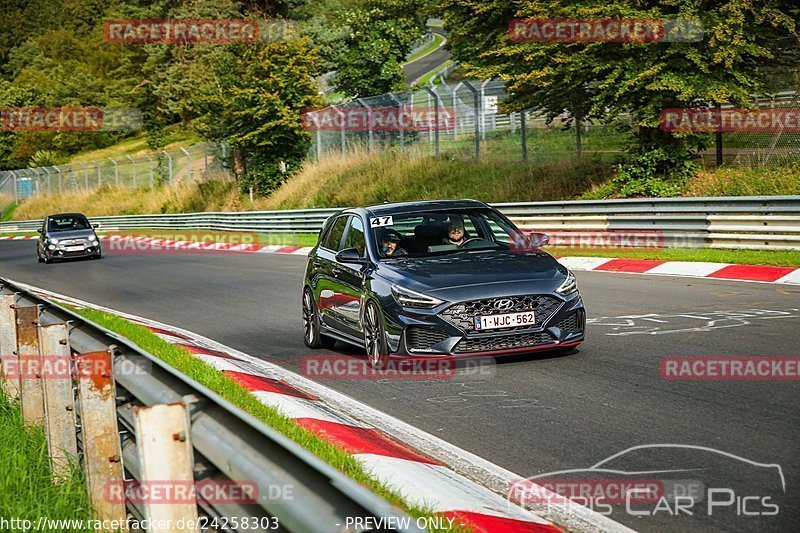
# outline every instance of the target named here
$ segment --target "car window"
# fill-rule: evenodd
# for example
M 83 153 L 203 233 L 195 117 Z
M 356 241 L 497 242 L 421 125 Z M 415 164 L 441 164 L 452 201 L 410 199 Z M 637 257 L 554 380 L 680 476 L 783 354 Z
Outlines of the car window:
M 322 246 L 325 248 L 336 252 L 341 249 L 341 243 L 349 216 L 340 216 L 333 224 Z
M 65 216 L 50 217 L 47 230 L 50 232 L 69 231 L 89 229 L 91 227 L 87 219 L 83 216 L 71 215 Z
M 360 218 L 356 216 L 351 218 L 351 224 L 348 231 L 344 248 L 356 248 L 359 252 L 360 257 L 364 257 L 365 253 L 366 243 L 363 226 Z

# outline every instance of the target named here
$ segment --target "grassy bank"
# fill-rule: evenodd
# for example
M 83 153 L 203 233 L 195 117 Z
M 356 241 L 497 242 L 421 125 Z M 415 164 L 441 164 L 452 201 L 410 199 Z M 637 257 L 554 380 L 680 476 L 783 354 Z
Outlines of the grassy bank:
M 198 382 L 294 441 L 359 483 L 367 487 L 391 503 L 403 509 L 414 517 L 427 517 L 434 516 L 429 511 L 406 503 L 401 496 L 375 479 L 348 453 L 303 428 L 274 408 L 262 403 L 242 386 L 224 374 L 199 359 L 183 348 L 169 344 L 144 327 L 132 323 L 117 316 L 92 309 L 74 310 L 85 317 L 127 338 L 142 348 L 165 362 L 190 378 Z M 460 526 L 452 529 L 440 530 L 468 533 L 469 529 Z
M 58 484 L 53 484 L 50 474 L 46 440 L 44 433 L 40 428 L 26 428 L 23 422 L 19 406 L 4 395 L 0 389 L 0 517 L 11 519 L 30 520 L 35 524 L 40 517 L 61 520 L 91 518 L 91 511 L 84 482 L 79 469 L 74 469 L 69 477 Z M 73 527 L 59 530 L 83 531 Z
M 485 156 L 479 163 L 469 159 L 469 147 L 450 147 L 451 151 L 440 157 L 417 151 L 387 150 L 371 154 L 365 150 L 353 151 L 345 157 L 331 156 L 317 162 L 308 162 L 302 170 L 269 196 L 252 201 L 238 191 L 235 182 L 211 182 L 130 190 L 105 187 L 89 193 L 71 193 L 38 196 L 24 200 L 13 212 L 14 220 L 37 219 L 58 211 L 81 211 L 92 217 L 105 215 L 331 207 L 374 204 L 386 201 L 409 201 L 427 199 L 473 198 L 489 202 L 534 201 L 551 201 L 587 198 L 601 198 L 614 174 L 613 161 L 587 157 L 580 161 L 539 159 L 529 163 L 511 160 L 505 153 L 505 140 L 497 140 L 487 144 Z M 683 187 L 682 195 L 689 196 L 781 195 L 800 194 L 800 166 L 782 167 L 705 169 Z

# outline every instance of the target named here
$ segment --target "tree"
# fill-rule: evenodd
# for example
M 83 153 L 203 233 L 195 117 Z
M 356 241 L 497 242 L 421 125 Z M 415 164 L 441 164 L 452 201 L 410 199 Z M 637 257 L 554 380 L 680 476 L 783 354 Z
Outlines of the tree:
M 426 12 L 426 0 L 365 0 L 345 12 L 342 24 L 350 30 L 344 39 L 342 52 L 336 59 L 338 70 L 334 83 L 339 91 L 348 96 L 359 97 L 381 94 L 406 88 L 402 65 L 416 41 L 424 35 Z
M 628 162 L 621 167 L 621 181 L 636 180 L 643 185 L 627 191 L 636 194 L 668 194 L 676 189 L 675 184 L 693 172 L 692 155 L 709 142 L 709 135 L 665 133 L 659 129 L 659 114 L 665 108 L 707 106 L 728 102 L 740 107 L 749 106 L 750 95 L 763 89 L 767 70 L 792 66 L 800 54 L 798 39 L 799 10 L 793 0 L 754 2 L 750 0 L 633 0 L 565 2 L 558 0 L 443 0 L 441 5 L 453 55 L 474 76 L 505 79 L 511 96 L 505 103 L 506 111 L 536 107 L 553 116 L 580 107 L 583 118 L 608 120 L 624 112 L 635 111 L 636 143 L 629 150 Z M 699 18 L 705 27 L 702 39 L 695 42 L 639 42 L 615 43 L 515 42 L 507 30 L 512 18 L 586 19 L 631 18 L 659 19 L 677 16 Z
M 228 142 L 234 152 L 234 167 L 242 190 L 247 191 L 251 186 L 257 194 L 267 194 L 298 168 L 308 152 L 311 138 L 302 121 L 302 111 L 320 106 L 318 90 L 314 77 L 319 74 L 319 60 L 308 39 L 289 37 L 284 40 L 226 47 L 209 57 L 208 65 L 217 82 L 199 87 L 192 98 L 193 104 L 200 115 L 196 121 L 197 130 L 208 139 Z

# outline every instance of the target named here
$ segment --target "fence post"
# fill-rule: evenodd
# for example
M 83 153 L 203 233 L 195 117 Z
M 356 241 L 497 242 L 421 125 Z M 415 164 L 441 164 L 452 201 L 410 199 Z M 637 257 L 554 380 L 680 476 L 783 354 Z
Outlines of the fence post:
M 130 160 L 132 167 L 132 185 L 135 190 L 137 183 L 136 167 L 136 163 L 135 161 L 131 155 L 126 155 L 126 157 Z
M 341 120 L 340 125 L 340 132 L 341 154 L 342 156 L 346 155 L 346 148 L 345 125 L 345 114 L 336 106 L 331 106 L 337 113 Z M 371 124 L 370 127 L 371 130 Z
M 716 167 L 722 166 L 723 162 L 723 135 L 721 129 L 718 129 L 715 136 L 716 152 Z M 718 117 L 721 115 L 721 104 L 717 102 L 716 109 Z
M 433 98 L 434 106 L 434 118 L 435 122 L 434 131 L 434 141 L 435 155 L 438 156 L 440 151 L 439 136 L 439 101 L 438 94 L 434 90 L 427 86 L 424 86 L 423 89 Z
M 457 99 L 457 92 L 459 88 L 464 84 L 460 82 L 451 88 L 451 94 L 453 114 L 454 122 L 453 139 L 457 141 L 458 125 Z
M 402 123 L 404 112 L 404 104 L 400 99 L 396 97 L 395 93 L 391 92 L 387 94 L 397 104 L 399 109 L 398 116 L 398 124 L 400 128 L 400 145 L 402 149 L 404 146 L 404 128 Z
M 522 157 L 522 161 L 527 163 L 527 127 L 526 123 L 527 119 L 526 117 L 527 111 L 523 109 L 520 114 L 520 131 L 521 137 Z
M 45 172 L 47 176 L 47 190 L 49 194 L 51 191 L 51 176 L 50 172 L 47 167 L 42 167 Z
M 119 181 L 118 164 L 116 160 L 112 158 L 108 158 L 114 165 L 115 185 L 118 189 L 119 187 Z
M 97 164 L 97 173 L 98 183 L 98 187 L 102 187 L 102 178 L 101 163 L 98 159 Z
M 475 160 L 479 162 L 480 152 L 480 121 L 479 123 L 481 113 L 480 108 L 479 93 L 468 81 L 462 81 L 463 85 L 468 88 L 473 95 L 474 119 L 475 150 Z
M 14 200 L 16 206 L 17 203 L 18 205 L 18 181 L 16 171 L 10 171 L 13 177 Z
M 187 181 L 191 181 L 191 160 L 190 155 L 187 149 L 181 146 L 180 150 L 185 154 L 187 162 L 187 175 L 186 177 Z
M 149 162 L 150 185 L 151 189 L 154 185 L 154 174 L 153 161 L 150 155 L 146 153 L 145 155 L 147 158 Z
M 368 152 L 372 153 L 373 149 L 374 134 L 373 131 L 373 120 L 372 109 L 370 105 L 366 103 L 363 99 L 356 99 L 357 104 L 358 103 L 367 110 L 368 132 Z
M 0 355 L 2 355 L 2 361 L 0 361 L 0 369 L 3 388 L 8 397 L 15 399 L 19 398 L 20 383 L 18 370 L 14 370 L 11 375 L 7 375 L 6 371 L 9 367 L 13 369 L 19 369 L 18 359 L 15 308 L 16 294 L 0 294 Z
M 203 142 L 202 147 L 203 154 L 204 160 L 204 173 L 203 171 L 204 178 L 204 182 L 208 182 L 208 159 L 207 144 Z
M 66 322 L 39 327 L 42 357 L 47 358 L 47 364 L 42 367 L 57 369 L 42 376 L 44 391 L 45 425 L 52 475 L 57 480 L 63 480 L 68 476 L 70 463 L 75 462 L 78 456 L 71 371 L 71 355 Z
M 44 421 L 44 406 L 43 389 L 41 375 L 41 355 L 38 334 L 38 320 L 41 306 L 36 305 L 28 307 L 15 306 L 16 317 L 17 353 L 19 358 L 20 380 L 20 403 L 23 420 L 26 424 L 42 426 Z
M 183 404 L 161 404 L 148 407 L 134 407 L 136 435 L 136 445 L 140 468 L 139 480 L 146 489 L 149 484 L 167 483 L 175 488 L 194 486 L 194 460 L 188 414 Z M 198 520 L 196 498 L 187 498 L 183 501 L 157 502 L 154 497 L 147 499 L 143 504 L 145 517 L 152 522 L 172 523 L 172 526 L 161 531 L 199 531 L 199 528 L 177 528 L 178 521 L 182 519 L 196 524 Z M 191 494 L 188 490 L 183 494 Z
M 480 93 L 481 105 L 481 132 L 482 140 L 485 140 L 486 127 L 485 120 L 485 91 L 486 85 L 492 80 L 485 80 L 481 85 Z
M 173 173 L 172 156 L 166 151 L 162 151 L 161 153 L 165 154 L 168 160 L 168 181 L 171 185 L 173 182 Z
M 228 165 L 227 156 L 227 146 L 225 142 L 221 142 L 220 145 L 221 150 L 222 166 L 224 179 L 227 181 L 229 177 L 228 172 L 227 163 Z
M 89 177 L 88 175 L 89 171 L 89 167 L 88 163 L 83 163 L 84 167 L 85 191 L 86 190 L 87 194 L 89 190 Z
M 112 356 L 110 350 L 76 355 L 74 359 L 78 386 L 78 398 L 83 448 L 84 468 L 90 501 L 97 514 L 99 519 L 123 521 L 126 517 L 125 502 L 108 496 L 111 488 L 122 486 L 123 480 L 122 453 L 117 421 L 115 385 L 112 376 Z

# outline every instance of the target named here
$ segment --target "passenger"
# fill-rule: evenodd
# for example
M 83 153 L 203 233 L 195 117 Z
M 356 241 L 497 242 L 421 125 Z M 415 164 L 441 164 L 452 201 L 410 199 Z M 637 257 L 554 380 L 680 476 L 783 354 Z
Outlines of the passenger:
M 390 229 L 385 229 L 380 236 L 380 248 L 381 254 L 385 257 L 395 257 L 407 255 L 407 252 L 403 249 L 399 247 L 399 243 L 401 240 L 401 236 L 397 231 Z

